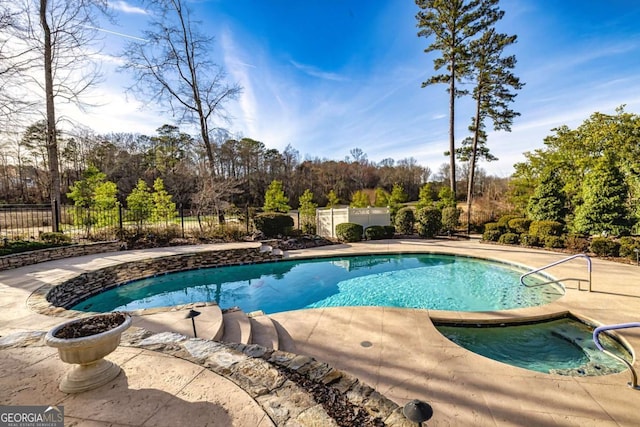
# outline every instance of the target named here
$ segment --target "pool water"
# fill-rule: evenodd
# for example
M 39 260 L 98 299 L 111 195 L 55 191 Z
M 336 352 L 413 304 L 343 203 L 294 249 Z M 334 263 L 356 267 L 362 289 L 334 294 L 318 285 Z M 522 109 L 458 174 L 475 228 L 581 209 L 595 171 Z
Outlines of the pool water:
M 438 325 L 437 329 L 450 340 L 470 351 L 501 362 L 527 369 L 540 372 L 574 376 L 594 376 L 622 372 L 627 368 L 624 364 L 597 349 L 592 338 L 593 328 L 572 318 L 565 318 L 556 320 L 524 325 L 487 326 L 483 325 L 458 325 L 454 326 Z M 601 341 L 606 348 L 629 361 L 633 360 L 631 354 L 618 342 L 605 334 L 601 334 Z
M 211 268 L 167 274 L 131 282 L 96 295 L 71 308 L 76 310 L 103 312 L 169 306 L 194 302 L 217 301 L 221 308 L 239 307 L 246 312 L 261 310 L 267 314 L 307 308 L 349 306 L 383 306 L 462 311 L 476 311 L 499 310 L 533 306 L 549 303 L 563 295 L 563 288 L 557 284 L 529 287 L 519 284 L 519 277 L 524 271 L 511 265 L 466 257 L 430 254 L 392 254 L 282 261 L 238 266 Z M 541 283 L 549 277 L 532 277 Z

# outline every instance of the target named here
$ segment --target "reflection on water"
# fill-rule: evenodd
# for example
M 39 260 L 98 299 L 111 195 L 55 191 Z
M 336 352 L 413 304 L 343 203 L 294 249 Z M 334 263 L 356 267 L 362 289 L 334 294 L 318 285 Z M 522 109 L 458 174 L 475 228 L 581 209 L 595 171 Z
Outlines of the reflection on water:
M 74 309 L 88 311 L 130 310 L 214 300 L 223 308 L 238 306 L 246 312 L 258 310 L 271 313 L 315 307 L 350 306 L 384 306 L 474 311 L 524 307 L 543 304 L 559 297 L 562 293 L 557 285 L 526 287 L 519 285 L 519 275 L 524 272 L 507 265 L 464 257 L 428 254 L 376 255 L 305 260 L 290 260 L 249 265 L 210 268 L 169 274 L 132 282 L 97 295 L 77 305 Z

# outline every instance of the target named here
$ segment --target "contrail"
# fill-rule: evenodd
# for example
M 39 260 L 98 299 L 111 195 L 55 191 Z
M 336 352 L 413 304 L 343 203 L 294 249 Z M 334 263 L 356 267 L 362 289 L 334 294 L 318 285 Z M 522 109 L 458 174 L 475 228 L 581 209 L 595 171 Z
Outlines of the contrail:
M 84 25 L 84 27 L 95 30 L 127 38 L 145 42 L 149 40 L 145 39 L 118 32 L 113 31 L 87 25 Z

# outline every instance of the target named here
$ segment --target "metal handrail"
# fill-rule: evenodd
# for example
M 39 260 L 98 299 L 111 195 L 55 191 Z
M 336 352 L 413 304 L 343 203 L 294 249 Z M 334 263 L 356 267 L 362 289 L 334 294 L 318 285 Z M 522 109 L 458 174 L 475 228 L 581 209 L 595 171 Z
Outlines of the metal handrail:
M 534 274 L 546 269 L 557 265 L 571 260 L 580 257 L 586 258 L 589 276 L 588 280 L 589 286 L 588 290 L 591 292 L 592 264 L 591 259 L 588 255 L 584 254 L 576 254 L 569 257 L 560 260 L 555 262 L 533 270 L 526 273 L 520 276 L 520 283 L 525 286 L 530 287 L 535 285 L 528 285 L 524 282 L 524 278 L 529 275 Z M 581 290 L 580 281 L 578 283 L 578 290 Z
M 601 332 L 609 330 L 624 329 L 636 327 L 640 327 L 640 322 L 631 322 L 622 324 L 606 325 L 595 328 L 593 334 L 593 339 L 595 343 L 597 348 L 612 357 L 620 361 L 626 365 L 629 369 L 632 375 L 632 382 L 627 384 L 632 388 L 640 391 L 640 387 L 638 386 L 636 373 L 633 367 L 630 362 L 623 358 L 604 348 L 600 342 L 598 336 Z

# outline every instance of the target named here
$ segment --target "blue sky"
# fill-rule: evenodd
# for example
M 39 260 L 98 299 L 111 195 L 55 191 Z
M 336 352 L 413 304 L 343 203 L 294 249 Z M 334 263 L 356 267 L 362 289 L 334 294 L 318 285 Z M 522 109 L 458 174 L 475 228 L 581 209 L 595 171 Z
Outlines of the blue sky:
M 308 0 L 203 0 L 190 3 L 206 32 L 216 37 L 212 58 L 226 69 L 229 79 L 244 87 L 241 99 L 227 106 L 233 122 L 218 124 L 234 133 L 264 142 L 267 147 L 282 150 L 289 143 L 303 156 L 342 160 L 352 148 L 361 148 L 371 161 L 412 157 L 435 172 L 448 159 L 442 154 L 448 147 L 448 96 L 444 85 L 419 87 L 432 74 L 435 55 L 422 52 L 430 41 L 417 37 L 415 14 L 419 11 L 413 0 Z M 640 114 L 640 3 L 628 0 L 593 1 L 589 0 L 503 0 L 501 6 L 506 16 L 496 25 L 499 31 L 518 35 L 518 42 L 507 51 L 519 60 L 515 72 L 525 84 L 512 107 L 522 115 L 516 119 L 511 132 L 491 132 L 487 143 L 499 161 L 480 164 L 488 173 L 504 177 L 513 173 L 513 163 L 524 160 L 523 153 L 543 146 L 543 138 L 552 133 L 550 129 L 564 124 L 575 128 L 593 112 L 613 113 L 623 103 L 628 111 Z M 126 38 L 110 35 L 105 38 L 105 79 L 98 93 L 105 105 L 77 119 L 100 132 L 123 131 L 149 133 L 173 119 L 146 108 L 140 110 L 140 102 L 123 94 L 129 76 L 112 72 L 118 50 Z M 112 2 L 120 23 L 109 30 L 140 37 L 146 17 L 135 0 Z M 458 101 L 456 125 L 458 142 L 466 136 L 473 109 L 470 99 Z

